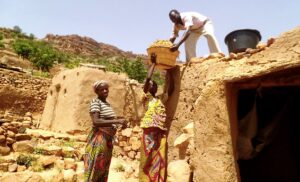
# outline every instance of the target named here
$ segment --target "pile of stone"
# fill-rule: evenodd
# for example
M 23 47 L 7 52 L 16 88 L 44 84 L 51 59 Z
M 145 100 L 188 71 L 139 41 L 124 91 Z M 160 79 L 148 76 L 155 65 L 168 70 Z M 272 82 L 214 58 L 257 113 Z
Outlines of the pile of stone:
M 140 152 L 142 133 L 142 129 L 138 126 L 136 126 L 132 128 L 127 128 L 118 132 L 117 135 L 118 142 L 116 145 L 115 150 L 115 154 L 124 158 L 129 158 L 133 160 L 136 159 L 140 159 Z
M 12 150 L 16 151 L 18 147 L 26 147 L 21 144 L 25 141 L 31 140 L 31 136 L 30 135 L 25 133 L 26 128 L 35 128 L 34 122 L 35 123 L 37 123 L 33 120 L 32 115 L 32 113 L 28 112 L 23 117 L 15 116 L 9 112 L 2 114 L 0 114 L 0 156 L 3 155 L 8 155 Z
M 220 60 L 218 61 L 227 61 L 238 60 L 244 58 L 248 58 L 252 56 L 253 54 L 269 49 L 270 46 L 275 42 L 275 38 L 271 38 L 269 39 L 268 39 L 267 43 L 263 43 L 261 42 L 257 45 L 255 49 L 249 48 L 247 48 L 244 52 L 234 53 L 230 52 L 229 55 L 226 56 L 222 53 L 213 53 L 206 57 L 199 57 L 201 58 L 196 57 L 191 59 L 190 64 L 197 63 L 201 63 L 205 61 L 206 60 L 217 58 Z
M 26 124 L 22 126 L 22 122 L 12 119 L 9 123 L 9 125 L 2 123 L 1 128 L 4 133 L 0 135 L 5 137 L 4 143 L 1 143 L 0 150 L 0 181 L 6 182 L 12 181 L 12 179 L 19 179 L 16 181 L 83 181 L 83 156 L 86 143 L 86 135 L 73 133 L 75 135 L 59 133 L 34 128 L 35 123 L 33 119 L 29 128 Z M 7 138 L 13 138 L 14 143 L 8 143 Z M 12 125 L 10 124 L 15 122 L 19 122 L 20 127 Z M 5 116 L 1 116 L 2 121 L 8 118 L 6 114 Z M 23 118 L 29 117 L 30 112 L 26 114 Z M 45 176 L 41 174 L 43 171 L 47 171 Z M 13 130 L 18 132 L 14 133 L 14 138 L 12 135 Z M 16 128 L 12 130 L 12 126 Z

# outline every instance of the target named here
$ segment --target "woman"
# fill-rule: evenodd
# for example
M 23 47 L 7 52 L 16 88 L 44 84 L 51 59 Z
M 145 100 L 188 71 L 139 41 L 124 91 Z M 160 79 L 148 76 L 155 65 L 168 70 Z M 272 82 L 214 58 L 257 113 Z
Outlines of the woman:
M 150 80 L 151 74 L 147 79 L 144 88 L 144 93 L 150 92 L 151 96 L 146 113 L 141 122 L 141 127 L 143 130 L 142 140 L 141 155 L 140 164 L 139 181 L 144 182 L 162 182 L 166 181 L 166 170 L 167 166 L 166 155 L 166 132 L 167 130 L 165 120 L 166 122 L 166 114 L 165 107 L 161 100 L 156 96 L 157 89 L 157 85 L 154 81 Z
M 113 147 L 112 141 L 116 132 L 116 124 L 123 124 L 125 120 L 122 118 L 116 118 L 116 115 L 110 105 L 106 100 L 109 92 L 109 86 L 107 82 L 103 80 L 94 83 L 93 88 L 98 97 L 92 100 L 90 106 L 90 112 L 93 124 L 93 128 L 88 137 L 86 149 L 86 153 L 84 159 L 85 172 L 84 177 L 86 182 L 106 182 L 108 178 L 109 168 L 111 160 Z

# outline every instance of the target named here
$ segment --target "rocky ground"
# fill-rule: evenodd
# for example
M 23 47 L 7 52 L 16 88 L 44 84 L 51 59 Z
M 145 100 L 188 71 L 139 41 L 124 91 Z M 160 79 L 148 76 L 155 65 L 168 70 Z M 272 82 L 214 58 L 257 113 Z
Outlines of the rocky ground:
M 38 122 L 32 118 L 32 114 L 28 112 L 24 117 L 14 116 L 8 113 L 0 115 L 0 181 L 6 182 L 15 181 L 68 181 L 72 182 L 79 181 L 83 181 L 83 172 L 84 170 L 83 161 L 84 147 L 85 149 L 87 135 L 75 132 L 67 134 L 57 133 L 39 129 L 37 128 Z M 133 129 L 129 128 L 118 133 L 119 142 L 116 146 L 114 151 L 110 170 L 109 181 L 137 181 L 139 164 L 138 160 L 139 156 L 140 141 L 138 139 L 141 130 L 137 127 Z

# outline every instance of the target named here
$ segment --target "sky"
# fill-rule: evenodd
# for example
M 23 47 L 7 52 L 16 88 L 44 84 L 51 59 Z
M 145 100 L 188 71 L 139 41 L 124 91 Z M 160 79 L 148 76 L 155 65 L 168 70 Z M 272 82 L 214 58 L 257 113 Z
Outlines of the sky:
M 300 25 L 300 0 L 290 0 L 286 1 L 280 0 L 206 0 L 206 1 L 194 0 L 87 0 L 0 0 L 0 27 L 12 28 L 17 25 L 27 34 L 33 33 L 37 38 L 44 38 L 48 33 L 62 35 L 79 34 L 77 35 L 90 37 L 97 41 L 113 45 L 125 51 L 131 51 L 137 54 L 146 54 L 147 47 L 153 42 L 157 40 L 169 39 L 171 35 L 172 27 L 168 14 L 171 9 L 176 9 L 181 12 L 195 11 L 200 13 L 211 19 L 213 23 L 217 39 L 223 52 L 228 55 L 228 50 L 224 40 L 225 36 L 234 30 L 243 29 L 256 29 L 262 34 L 262 42 L 266 42 L 270 37 L 275 37 Z M 201 37 L 198 42 L 197 47 L 197 56 L 203 56 L 209 54 L 207 43 L 205 37 Z M 180 48 L 180 59 L 184 59 L 184 44 Z

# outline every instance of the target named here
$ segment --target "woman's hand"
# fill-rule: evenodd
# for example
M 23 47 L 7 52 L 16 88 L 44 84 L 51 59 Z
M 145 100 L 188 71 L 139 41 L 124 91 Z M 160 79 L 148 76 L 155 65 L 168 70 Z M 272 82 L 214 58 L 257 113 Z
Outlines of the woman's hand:
M 118 124 L 119 124 L 123 125 L 126 121 L 126 119 L 124 118 L 118 118 L 117 120 Z
M 156 64 L 156 60 L 157 56 L 155 53 L 152 53 L 151 56 L 151 62 Z

